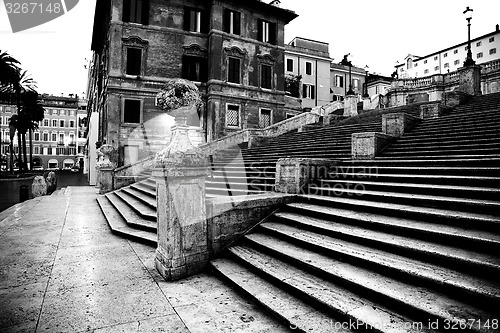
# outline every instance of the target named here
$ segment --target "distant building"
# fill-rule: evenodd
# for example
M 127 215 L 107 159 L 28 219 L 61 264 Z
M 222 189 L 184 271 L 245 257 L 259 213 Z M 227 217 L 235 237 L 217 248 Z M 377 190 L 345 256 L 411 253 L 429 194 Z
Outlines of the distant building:
M 463 43 L 438 51 L 422 57 L 409 54 L 405 57 L 404 62 L 395 66 L 399 79 L 410 78 L 416 78 L 430 76 L 436 74 L 445 74 L 449 72 L 453 72 L 462 67 L 467 55 L 468 42 L 464 41 Z M 471 46 L 472 58 L 478 65 L 500 59 L 500 33 L 499 26 L 497 23 L 495 31 L 479 37 L 471 39 Z
M 393 80 L 393 78 L 380 75 L 376 74 L 369 74 L 368 77 L 367 84 L 368 94 L 369 96 L 380 95 L 386 95 L 388 91 L 389 91 L 391 87 L 391 83 Z
M 86 110 L 78 108 L 80 103 L 81 107 L 86 102 L 79 100 L 78 96 L 65 97 L 44 94 L 39 96 L 40 101 L 45 110 L 44 118 L 39 124 L 39 128 L 32 133 L 33 151 L 33 166 L 37 167 L 58 169 L 69 168 L 78 163 L 83 156 L 84 142 L 78 140 L 79 133 L 86 126 L 79 119 L 86 116 Z M 10 154 L 9 145 L 10 141 L 8 121 L 11 116 L 17 113 L 16 105 L 4 101 L 0 106 L 0 117 L 1 149 L 2 155 L 8 159 Z M 13 144 L 15 156 L 17 156 L 19 149 L 16 135 Z M 17 157 L 14 157 L 14 164 L 17 165 Z M 29 150 L 29 143 L 26 148 Z
M 301 76 L 301 81 L 300 96 L 302 99 L 302 106 L 305 108 L 311 108 L 324 105 L 330 103 L 330 64 L 332 60 L 329 55 L 329 44 L 327 43 L 297 37 L 285 46 L 285 75 Z
M 89 115 L 98 115 L 98 142 L 110 144 L 118 150 L 118 165 L 128 164 L 150 155 L 163 147 L 169 140 L 171 126 L 161 109 L 155 106 L 155 97 L 166 79 L 181 77 L 196 82 L 206 105 L 190 123 L 203 129 L 203 140 L 211 141 L 241 129 L 267 126 L 286 118 L 284 83 L 284 26 L 298 16 L 293 12 L 258 0 L 240 1 L 229 0 L 219 1 L 175 1 L 162 2 L 145 0 L 137 1 L 99 0 L 96 5 L 92 44 L 94 54 L 91 68 L 88 93 L 89 103 Z
M 330 64 L 330 89 L 331 87 L 330 96 L 330 101 L 343 101 L 347 92 L 349 89 L 349 67 L 341 64 L 335 63 Z M 367 73 L 363 68 L 352 66 L 351 69 L 351 80 L 352 88 L 354 92 L 360 99 L 364 92 L 364 86 Z

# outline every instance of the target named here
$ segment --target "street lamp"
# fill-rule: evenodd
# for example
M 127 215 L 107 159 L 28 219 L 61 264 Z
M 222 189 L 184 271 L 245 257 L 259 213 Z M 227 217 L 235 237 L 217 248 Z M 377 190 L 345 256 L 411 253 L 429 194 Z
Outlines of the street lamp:
M 468 23 L 468 48 L 467 55 L 466 59 L 464 63 L 464 67 L 472 66 L 476 64 L 472 58 L 471 46 L 470 39 L 470 28 L 471 24 L 470 21 L 472 17 L 472 15 L 473 9 L 471 9 L 467 6 L 465 11 L 462 13 L 466 15 L 466 19 Z
M 346 54 L 341 62 L 342 65 L 350 67 L 349 68 L 349 89 L 346 93 L 346 97 L 348 95 L 355 95 L 354 91 L 352 89 L 351 71 L 352 63 L 346 59 L 351 54 L 349 53 L 347 54 Z
M 369 66 L 367 65 L 366 64 L 364 68 L 365 70 L 365 81 L 364 85 L 365 87 L 363 97 L 369 97 L 368 90 L 368 85 L 367 87 L 368 81 L 367 83 L 368 77 L 368 72 Z

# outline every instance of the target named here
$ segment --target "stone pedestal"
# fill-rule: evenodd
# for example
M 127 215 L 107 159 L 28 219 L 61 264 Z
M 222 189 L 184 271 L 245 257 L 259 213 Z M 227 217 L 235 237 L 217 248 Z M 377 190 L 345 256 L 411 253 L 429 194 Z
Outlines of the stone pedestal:
M 336 161 L 328 159 L 295 158 L 294 158 L 282 158 L 277 161 L 276 168 L 275 191 L 290 194 L 306 194 L 307 189 L 312 180 L 320 178 L 326 178 L 331 167 L 336 166 Z
M 458 69 L 459 75 L 459 86 L 458 90 L 467 94 L 472 95 L 481 95 L 481 67 L 477 65 L 473 65 L 475 66 L 471 66 L 463 67 Z
M 33 181 L 32 186 L 32 194 L 34 198 L 36 197 L 43 196 L 47 194 L 47 184 L 43 176 L 36 176 Z
M 113 160 L 116 159 L 116 150 L 110 145 L 102 145 L 97 151 L 97 161 L 96 165 L 97 177 L 97 181 L 96 185 L 99 189 L 99 194 L 103 194 L 111 191 L 114 189 L 113 184 L 113 178 L 114 170 L 117 165 Z
M 99 180 L 99 194 L 104 194 L 114 190 L 114 181 L 113 177 L 114 173 L 114 167 L 107 167 L 103 166 L 98 168 Z
M 395 137 L 399 137 L 406 132 L 412 129 L 420 120 L 419 118 L 413 116 L 406 113 L 393 113 L 389 114 L 382 114 L 382 132 L 387 135 Z
M 358 100 L 357 95 L 347 95 L 345 96 L 344 105 L 344 112 L 343 116 L 345 116 L 349 117 L 358 115 L 357 108 L 357 104 Z
M 365 132 L 361 133 L 352 133 L 352 159 L 372 159 L 386 146 L 395 138 L 393 137 L 382 133 L 374 132 Z
M 205 178 L 208 174 L 208 167 L 207 158 L 200 149 L 191 145 L 188 134 L 188 126 L 178 125 L 173 128 L 173 138 L 168 147 L 156 155 L 156 166 L 153 172 L 157 185 L 157 195 L 158 245 L 155 257 L 155 262 L 158 272 L 167 280 L 175 280 L 195 274 L 204 269 L 208 263 L 209 257 L 205 200 Z
M 448 113 L 451 109 L 451 107 L 447 106 L 444 105 L 439 102 L 434 103 L 421 105 L 420 108 L 420 119 L 438 118 Z

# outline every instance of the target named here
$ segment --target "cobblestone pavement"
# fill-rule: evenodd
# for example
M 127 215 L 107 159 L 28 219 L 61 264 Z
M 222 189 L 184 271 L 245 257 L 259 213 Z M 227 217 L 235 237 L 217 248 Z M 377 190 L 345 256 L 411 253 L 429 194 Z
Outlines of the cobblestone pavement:
M 48 196 L 30 200 L 12 207 L 0 214 L 0 332 L 94 332 L 98 333 L 127 332 L 287 332 L 277 321 L 246 300 L 217 278 L 209 273 L 200 274 L 178 282 L 165 282 L 154 269 L 154 248 L 127 240 L 111 234 L 96 202 L 96 189 L 88 187 L 71 187 Z

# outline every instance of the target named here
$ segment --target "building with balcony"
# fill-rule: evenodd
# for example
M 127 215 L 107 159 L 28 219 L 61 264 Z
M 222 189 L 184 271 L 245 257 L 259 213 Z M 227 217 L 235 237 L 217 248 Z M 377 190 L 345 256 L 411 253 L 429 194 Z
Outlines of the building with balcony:
M 414 78 L 418 78 L 425 77 L 437 74 L 444 74 L 454 72 L 462 67 L 467 56 L 468 44 L 467 40 L 462 43 L 441 50 L 422 57 L 409 54 L 405 58 L 403 62 L 395 66 L 399 79 Z M 473 60 L 479 65 L 500 59 L 500 34 L 499 25 L 497 24 L 494 31 L 485 35 L 471 39 L 471 50 Z
M 94 53 L 90 70 L 88 94 L 88 116 L 98 116 L 97 142 L 111 144 L 118 152 L 118 165 L 125 165 L 152 154 L 170 141 L 170 127 L 173 122 L 155 103 L 155 97 L 167 78 L 186 78 L 196 83 L 204 101 L 204 107 L 199 110 L 197 119 L 191 119 L 189 124 L 202 127 L 201 139 L 210 141 L 245 128 L 264 127 L 285 119 L 287 115 L 284 87 L 284 26 L 297 16 L 294 12 L 257 0 L 242 2 L 233 0 L 215 1 L 175 1 L 163 2 L 147 0 L 103 0 L 97 1 L 91 49 Z

